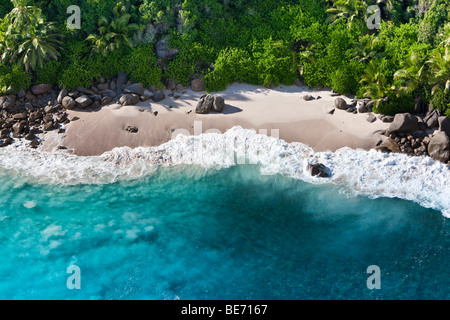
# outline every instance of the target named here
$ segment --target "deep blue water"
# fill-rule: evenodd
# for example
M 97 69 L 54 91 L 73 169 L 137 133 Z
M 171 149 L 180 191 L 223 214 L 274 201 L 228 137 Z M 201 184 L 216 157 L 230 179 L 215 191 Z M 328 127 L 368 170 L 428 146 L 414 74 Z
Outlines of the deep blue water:
M 38 184 L 21 177 L 3 174 L 0 178 L 0 299 L 450 299 L 450 221 L 438 212 L 405 200 L 381 198 L 349 197 L 331 185 L 314 185 L 281 176 L 260 176 L 256 167 L 238 166 L 221 170 L 209 170 L 184 166 L 170 169 L 160 169 L 154 174 L 138 180 L 104 185 L 77 185 L 73 186 Z M 369 290 L 365 284 L 369 276 L 366 272 L 369 265 L 379 265 L 381 272 L 381 289 Z M 66 285 L 69 265 L 77 265 L 81 271 L 81 289 L 69 290 Z

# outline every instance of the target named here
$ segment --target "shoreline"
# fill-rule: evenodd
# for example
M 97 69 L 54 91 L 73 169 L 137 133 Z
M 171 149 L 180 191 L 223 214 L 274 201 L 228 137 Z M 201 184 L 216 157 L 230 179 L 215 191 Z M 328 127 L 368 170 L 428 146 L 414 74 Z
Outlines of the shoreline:
M 64 134 L 52 131 L 41 135 L 42 150 L 50 152 L 61 147 L 66 148 L 74 154 L 81 156 L 98 156 L 117 147 L 147 147 L 158 146 L 171 140 L 173 134 L 182 131 L 186 134 L 195 135 L 208 132 L 218 132 L 223 133 L 236 126 L 255 130 L 260 133 L 277 137 L 289 143 L 300 142 L 311 147 L 316 151 L 335 151 L 343 147 L 368 150 L 373 148 L 384 138 L 379 133 L 390 125 L 379 120 L 372 123 L 367 121 L 368 114 L 354 114 L 341 110 L 335 110 L 334 114 L 328 114 L 334 107 L 335 95 L 329 90 L 310 89 L 304 86 L 279 86 L 271 89 L 247 84 L 231 84 L 226 90 L 216 93 L 225 99 L 225 108 L 223 113 L 195 114 L 196 103 L 204 92 L 194 92 L 190 88 L 178 93 L 165 89 L 165 99 L 158 102 L 148 100 L 132 106 L 122 106 L 116 103 L 110 104 L 95 110 L 67 110 L 69 119 L 80 118 L 66 125 Z M 318 99 L 307 101 L 303 99 L 303 95 L 310 95 Z M 130 127 L 136 128 L 137 132 L 126 131 Z M 349 102 L 351 98 L 338 96 Z M 147 90 L 144 94 L 153 94 Z

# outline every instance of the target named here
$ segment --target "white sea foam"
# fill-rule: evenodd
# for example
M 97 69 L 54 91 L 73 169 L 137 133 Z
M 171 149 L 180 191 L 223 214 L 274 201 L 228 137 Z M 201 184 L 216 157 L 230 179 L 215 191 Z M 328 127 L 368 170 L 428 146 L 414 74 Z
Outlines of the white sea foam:
M 372 197 L 396 197 L 413 201 L 427 207 L 442 211 L 446 217 L 450 217 L 450 167 L 427 157 L 410 157 L 400 154 L 385 154 L 374 150 L 368 151 L 343 148 L 333 152 L 315 152 L 309 147 L 300 143 L 290 143 L 235 126 L 223 134 L 210 133 L 197 136 L 180 136 L 158 147 L 141 147 L 133 149 L 126 147 L 116 148 L 98 157 L 77 157 L 64 152 L 51 154 L 38 151 L 32 151 L 16 146 L 10 146 L 0 151 L 0 168 L 26 175 L 45 183 L 73 184 L 88 183 L 111 183 L 121 180 L 138 178 L 151 173 L 159 166 L 171 166 L 183 164 L 198 165 L 207 168 L 220 169 L 243 163 L 258 164 L 262 174 L 281 174 L 315 184 L 332 183 L 347 193 L 360 194 Z M 321 162 L 331 170 L 332 177 L 328 179 L 311 177 L 306 168 L 308 163 Z

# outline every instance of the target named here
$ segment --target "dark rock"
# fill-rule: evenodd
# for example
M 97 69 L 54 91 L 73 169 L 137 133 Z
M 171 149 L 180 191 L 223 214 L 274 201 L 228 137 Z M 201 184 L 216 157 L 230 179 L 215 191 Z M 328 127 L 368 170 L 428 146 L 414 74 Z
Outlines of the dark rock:
M 200 99 L 196 107 L 195 112 L 198 114 L 206 114 L 212 111 L 214 100 L 214 96 L 208 94 L 204 97 Z
M 336 98 L 334 102 L 335 109 L 336 108 L 342 110 L 346 110 L 348 108 L 347 104 L 343 98 Z
M 37 137 L 32 133 L 31 132 L 27 134 L 23 137 L 27 140 L 31 140 L 30 141 L 35 139 Z
M 357 111 L 360 113 L 366 113 L 367 111 L 367 109 L 366 104 L 364 100 L 360 100 L 362 101 L 358 101 L 357 106 Z
M 17 113 L 19 114 L 14 114 L 13 117 L 15 120 L 26 120 L 28 117 L 27 113 Z
M 445 163 L 450 160 L 450 139 L 448 135 L 444 132 L 440 131 L 433 136 L 428 144 L 428 152 L 431 157 L 436 160 Z
M 418 130 L 418 121 L 417 117 L 408 113 L 403 113 L 401 114 L 396 114 L 393 121 L 389 127 L 388 131 L 390 132 L 388 133 L 409 133 L 414 132 Z
M 65 96 L 62 100 L 62 106 L 68 110 L 72 110 L 72 109 L 76 108 L 77 104 L 77 103 L 73 98 L 69 96 Z
M 439 129 L 439 130 L 445 132 L 449 137 L 450 135 L 450 118 L 449 118 L 445 116 L 440 116 L 442 117 L 438 117 Z
M 71 118 L 70 121 L 76 121 L 80 119 L 79 117 L 75 116 Z
M 389 152 L 397 153 L 401 153 L 401 151 L 398 143 L 394 140 L 390 138 L 388 138 L 382 142 L 380 146 L 381 147 L 383 147 L 389 150 Z
M 151 96 L 149 95 L 141 95 L 140 98 L 141 101 L 144 102 L 149 100 L 150 98 L 151 100 Z
M 154 102 L 158 102 L 164 100 L 166 97 L 164 92 L 160 91 L 159 91 L 155 93 L 154 93 L 152 97 L 152 98 Z
M 138 95 L 133 93 L 128 93 L 130 94 L 125 94 L 119 99 L 119 103 L 123 106 L 131 105 L 135 105 L 139 103 L 140 99 Z
M 156 111 L 153 113 L 155 117 L 156 116 L 158 115 L 158 111 Z
M 377 119 L 375 115 L 371 113 L 371 114 L 368 115 L 367 120 L 368 122 L 372 123 L 376 121 Z
M 14 95 L 6 95 L 0 97 L 0 107 L 7 110 L 15 107 L 16 100 L 16 96 Z
M 30 145 L 30 147 L 34 148 L 38 148 L 36 147 L 39 146 L 40 142 L 38 140 L 34 140 L 32 141 L 31 141 L 29 145 Z
M 192 91 L 196 92 L 200 92 L 205 90 L 205 84 L 203 80 L 204 79 L 193 79 L 191 83 Z
M 220 113 L 223 112 L 223 111 L 225 107 L 225 102 L 223 98 L 224 97 L 218 96 L 214 96 L 214 99 L 213 106 L 212 110 Z
M 423 120 L 427 125 L 431 129 L 439 126 L 438 115 L 436 111 L 432 111 L 428 116 L 423 119 Z
M 116 88 L 116 82 L 113 80 L 112 80 L 109 85 L 109 89 L 111 90 L 115 90 Z
M 311 95 L 305 95 L 301 98 L 303 98 L 303 100 L 308 101 L 314 100 L 314 97 Z
M 132 84 L 125 87 L 124 90 L 125 93 L 133 93 L 141 96 L 142 95 L 143 95 L 145 90 L 143 84 L 141 83 L 134 83 L 136 84 Z
M 83 95 L 75 99 L 75 101 L 77 104 L 78 108 L 83 109 L 89 108 L 92 105 L 93 101 L 91 98 L 85 95 Z
M 100 91 L 109 90 L 110 88 L 108 84 L 106 83 L 101 83 L 97 85 L 97 89 Z
M 48 122 L 44 124 L 43 129 L 45 131 L 50 131 L 55 129 L 53 122 Z
M 329 168 L 328 168 L 324 165 L 320 163 L 315 163 L 317 164 L 308 164 L 307 169 L 310 173 L 313 176 L 317 176 L 322 178 L 326 178 L 331 176 L 331 173 Z
M 12 127 L 12 129 L 14 132 L 19 134 L 23 132 L 25 128 L 25 123 L 23 122 L 19 122 L 15 123 Z
M 124 129 L 127 131 L 131 133 L 136 133 L 138 132 L 138 128 L 135 126 L 128 126 Z
M 77 91 L 84 94 L 89 96 L 90 95 L 95 95 L 95 92 L 92 90 L 85 88 L 81 87 L 77 87 L 76 90 Z
M 105 96 L 101 99 L 101 105 L 103 106 L 107 105 L 113 101 L 113 97 L 107 95 Z
M 68 90 L 66 89 L 62 89 L 59 93 L 57 98 L 57 102 L 58 104 L 62 104 L 63 98 L 68 95 Z
M 38 95 L 46 93 L 52 88 L 52 85 L 50 84 L 39 84 L 31 87 L 31 90 L 34 95 Z

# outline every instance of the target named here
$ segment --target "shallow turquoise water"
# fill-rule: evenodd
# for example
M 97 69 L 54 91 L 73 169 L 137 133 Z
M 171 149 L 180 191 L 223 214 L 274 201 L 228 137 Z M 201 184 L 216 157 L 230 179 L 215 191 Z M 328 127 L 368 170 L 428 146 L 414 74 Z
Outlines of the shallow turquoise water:
M 450 280 L 448 268 L 450 264 L 450 221 L 437 211 L 426 209 L 412 202 L 396 199 L 374 199 L 347 196 L 331 185 L 314 185 L 281 176 L 260 176 L 257 167 L 239 166 L 221 170 L 207 170 L 196 167 L 181 166 L 170 169 L 160 169 L 154 174 L 139 180 L 103 185 L 77 185 L 73 186 L 34 184 L 25 178 L 2 174 L 0 178 L 0 299 L 450 299 Z M 368 290 L 366 268 L 377 264 L 381 270 L 381 290 Z M 81 290 L 69 290 L 66 285 L 69 265 L 78 265 L 81 271 Z

